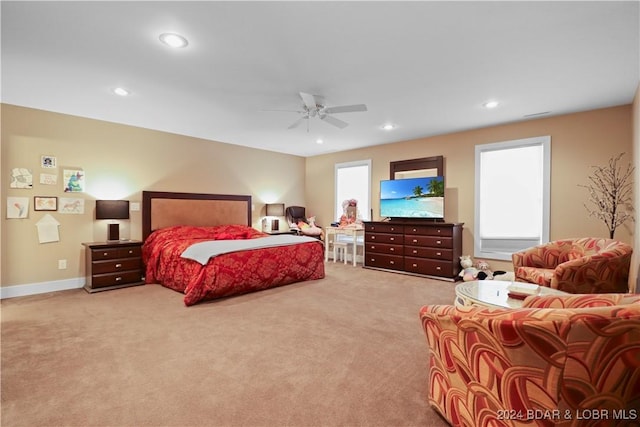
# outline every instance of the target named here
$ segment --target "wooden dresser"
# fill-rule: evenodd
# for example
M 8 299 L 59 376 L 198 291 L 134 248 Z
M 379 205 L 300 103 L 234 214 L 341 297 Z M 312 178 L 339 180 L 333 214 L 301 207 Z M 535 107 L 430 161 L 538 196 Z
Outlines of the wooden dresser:
M 97 242 L 83 243 L 86 249 L 85 255 L 86 273 L 86 283 L 84 287 L 89 293 L 144 284 L 141 241 L 110 241 L 108 242 Z
M 364 222 L 365 236 L 365 254 L 364 267 L 368 268 L 388 270 L 452 281 L 456 280 L 461 269 L 459 258 L 462 254 L 462 223 L 444 223 L 412 221 L 404 222 Z

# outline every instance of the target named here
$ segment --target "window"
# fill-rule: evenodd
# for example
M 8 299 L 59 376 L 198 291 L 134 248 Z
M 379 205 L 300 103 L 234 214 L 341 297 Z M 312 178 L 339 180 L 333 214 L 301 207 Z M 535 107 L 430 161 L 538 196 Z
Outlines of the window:
M 370 220 L 371 202 L 371 160 L 363 160 L 354 162 L 340 163 L 335 165 L 335 215 L 335 220 L 339 220 L 343 212 L 342 204 L 345 200 L 352 199 L 356 199 L 358 203 L 357 207 L 361 220 Z
M 511 253 L 549 241 L 550 193 L 550 136 L 544 136 L 475 146 L 475 219 L 476 235 L 474 241 L 475 257 L 505 260 L 511 260 Z

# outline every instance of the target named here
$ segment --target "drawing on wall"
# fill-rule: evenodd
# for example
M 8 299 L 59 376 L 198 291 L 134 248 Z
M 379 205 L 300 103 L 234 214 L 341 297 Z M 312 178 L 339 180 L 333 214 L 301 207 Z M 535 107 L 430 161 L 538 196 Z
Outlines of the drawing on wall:
M 34 211 L 57 211 L 57 197 L 39 196 L 34 196 Z
M 29 189 L 33 188 L 33 178 L 32 171 L 28 169 L 24 168 L 13 168 L 11 174 L 10 188 L 14 188 Z
M 64 192 L 84 192 L 85 180 L 84 171 L 75 169 L 64 169 L 63 174 Z
M 55 242 L 59 241 L 59 230 L 58 228 L 60 224 L 54 217 L 49 214 L 47 214 L 36 223 L 38 234 L 39 243 Z
M 40 176 L 40 184 L 47 185 L 56 185 L 57 183 L 57 176 L 58 175 L 54 174 L 41 173 Z
M 74 198 L 59 198 L 59 208 L 58 212 L 66 214 L 84 214 L 84 199 Z
M 43 155 L 42 157 L 41 155 L 41 167 L 44 168 L 56 168 L 57 166 L 57 161 L 56 157 L 47 155 Z
M 9 219 L 16 219 L 27 218 L 28 213 L 29 209 L 29 197 L 7 197 L 7 202 L 6 217 Z

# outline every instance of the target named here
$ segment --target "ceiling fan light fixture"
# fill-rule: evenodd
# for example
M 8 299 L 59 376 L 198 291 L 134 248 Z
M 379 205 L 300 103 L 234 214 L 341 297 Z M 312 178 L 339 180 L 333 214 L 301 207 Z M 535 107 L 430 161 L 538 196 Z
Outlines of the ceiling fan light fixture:
M 160 41 L 169 46 L 173 48 L 185 48 L 188 44 L 188 40 L 184 37 L 178 34 L 174 33 L 162 33 L 159 37 Z

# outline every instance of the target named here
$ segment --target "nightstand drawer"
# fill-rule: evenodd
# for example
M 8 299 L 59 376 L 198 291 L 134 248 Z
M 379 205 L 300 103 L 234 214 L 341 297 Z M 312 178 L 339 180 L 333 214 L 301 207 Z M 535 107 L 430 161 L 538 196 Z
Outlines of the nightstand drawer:
M 129 247 L 116 247 L 108 248 L 92 249 L 91 254 L 92 260 L 111 259 L 123 258 L 130 257 L 137 257 L 141 256 L 141 246 L 131 246 Z
M 134 271 L 127 271 L 120 273 L 101 274 L 92 276 L 92 287 L 96 288 L 128 284 L 142 281 L 142 270 L 136 270 Z
M 92 269 L 93 275 L 107 273 L 111 273 L 123 271 L 134 270 L 140 270 L 142 267 L 142 263 L 141 258 L 137 257 L 138 258 L 126 258 L 114 260 L 102 261 L 97 261 L 92 263 Z

